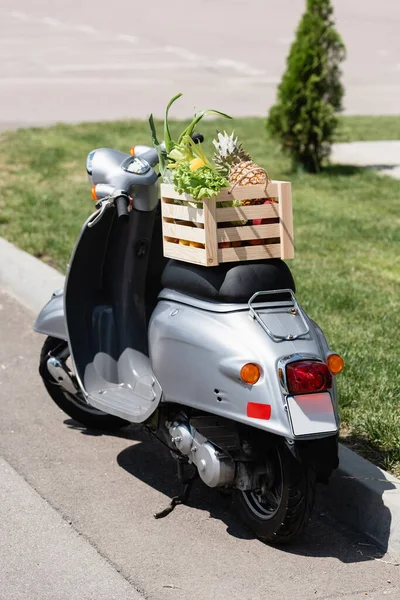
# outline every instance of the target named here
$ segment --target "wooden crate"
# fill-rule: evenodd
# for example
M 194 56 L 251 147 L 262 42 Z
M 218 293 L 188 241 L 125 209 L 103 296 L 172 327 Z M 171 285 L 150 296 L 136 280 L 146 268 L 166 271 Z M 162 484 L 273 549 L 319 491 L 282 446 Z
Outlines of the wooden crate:
M 195 202 L 190 195 L 177 193 L 171 184 L 161 184 L 161 197 L 164 255 L 170 258 L 207 266 L 215 266 L 224 262 L 255 260 L 274 258 L 290 259 L 294 257 L 291 182 L 272 181 L 267 185 L 236 186 L 231 192 L 227 189 L 222 190 L 216 197 Z M 257 199 L 268 199 L 271 203 L 255 205 L 244 205 Z M 241 206 L 224 207 L 224 203 L 231 203 L 232 200 L 241 201 Z M 252 223 L 253 219 L 268 219 L 267 224 L 256 225 Z M 184 240 L 200 247 L 179 244 L 178 240 Z M 236 247 L 224 247 L 235 243 L 243 245 Z

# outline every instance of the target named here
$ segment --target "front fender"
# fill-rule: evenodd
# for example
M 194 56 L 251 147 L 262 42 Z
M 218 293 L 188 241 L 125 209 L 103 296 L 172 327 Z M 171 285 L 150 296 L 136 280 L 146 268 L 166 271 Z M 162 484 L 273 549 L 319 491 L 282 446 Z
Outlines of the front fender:
M 33 328 L 35 332 L 63 340 L 68 341 L 65 321 L 64 306 L 64 294 L 63 290 L 57 290 L 53 295 L 49 302 L 45 305 L 39 314 L 34 324 Z

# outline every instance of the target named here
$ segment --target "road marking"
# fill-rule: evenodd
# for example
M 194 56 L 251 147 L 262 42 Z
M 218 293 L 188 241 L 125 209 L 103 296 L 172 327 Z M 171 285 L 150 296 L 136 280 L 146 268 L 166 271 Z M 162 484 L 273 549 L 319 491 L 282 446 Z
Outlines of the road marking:
M 240 73 L 247 74 L 254 76 L 260 76 L 264 74 L 264 71 L 260 70 L 261 69 L 251 67 L 245 63 L 236 61 L 229 59 L 219 59 L 216 61 L 216 65 L 221 67 L 230 68 Z
M 88 34 L 92 35 L 93 34 L 98 33 L 96 29 L 94 27 L 86 25 L 75 25 L 72 27 L 78 31 Z
M 115 84 L 125 84 L 131 86 L 138 86 L 160 84 L 171 84 L 171 78 L 156 78 L 140 79 L 136 78 L 127 80 L 126 78 L 92 77 L 86 77 L 82 78 L 76 77 L 31 77 L 27 78 L 21 77 L 0 77 L 0 87 L 10 86 L 55 85 L 53 84 L 72 85 L 79 84 L 79 86 L 85 85 L 100 84 L 108 83 L 108 85 Z
M 43 23 L 50 26 L 55 27 L 59 27 L 61 24 L 59 20 L 52 18 L 48 17 L 44 17 L 42 20 Z
M 167 62 L 141 63 L 133 59 L 130 63 L 82 64 L 50 65 L 43 65 L 48 72 L 60 73 L 65 72 L 114 71 L 141 70 L 141 71 L 150 70 L 171 70 L 178 69 L 182 70 L 199 68 L 197 64 L 193 63 L 184 64 L 176 62 Z
M 252 77 L 228 77 L 223 80 L 230 85 L 236 86 L 251 85 L 251 84 L 264 86 L 265 85 L 275 85 L 279 84 L 280 80 L 281 80 L 279 76 L 268 76 L 270 77 L 256 75 Z
M 193 63 L 197 68 L 201 67 L 212 68 L 216 66 L 232 70 L 238 73 L 250 76 L 261 76 L 265 74 L 263 70 L 243 62 L 225 58 L 216 58 L 199 55 L 181 47 L 170 45 L 160 47 L 160 52 L 174 54 L 186 61 Z M 140 40 L 138 37 L 122 33 L 112 33 L 98 30 L 94 27 L 83 24 L 75 24 L 59 21 L 50 17 L 35 17 L 26 13 L 15 11 L 8 13 L 10 16 L 19 20 L 28 21 L 53 27 L 57 26 L 89 35 L 97 34 L 110 40 L 110 34 L 114 39 L 131 44 L 138 44 Z M 176 63 L 176 67 L 167 67 L 180 69 L 184 65 Z M 149 69 L 155 69 L 151 66 L 148 66 Z
M 167 85 L 171 84 L 171 77 L 162 78 L 158 77 L 150 78 L 139 78 L 129 79 L 121 77 L 115 77 L 111 78 L 107 76 L 101 77 L 91 77 L 86 76 L 84 77 L 0 77 L 0 87 L 17 86 L 54 85 L 74 85 L 79 84 L 79 86 L 97 84 L 124 84 L 130 86 L 138 86 L 153 85 L 156 83 L 160 85 Z M 256 85 L 261 88 L 267 85 L 276 85 L 280 78 L 263 78 L 223 77 L 224 84 L 243 88 L 244 84 L 251 85 Z
M 13 18 L 17 18 L 16 19 L 25 21 L 30 20 L 30 16 L 25 13 L 24 13 L 17 11 L 11 11 L 13 12 L 9 13 Z
M 172 53 L 185 59 L 192 61 L 204 60 L 207 58 L 206 57 L 193 53 L 183 48 L 174 46 L 167 45 L 167 46 L 162 47 L 161 50 L 168 53 Z
M 139 42 L 138 38 L 134 36 L 127 34 L 117 34 L 116 37 L 118 40 L 129 43 L 138 44 Z
M 294 38 L 292 37 L 281 37 L 276 39 L 276 42 L 282 45 L 290 45 L 294 40 Z

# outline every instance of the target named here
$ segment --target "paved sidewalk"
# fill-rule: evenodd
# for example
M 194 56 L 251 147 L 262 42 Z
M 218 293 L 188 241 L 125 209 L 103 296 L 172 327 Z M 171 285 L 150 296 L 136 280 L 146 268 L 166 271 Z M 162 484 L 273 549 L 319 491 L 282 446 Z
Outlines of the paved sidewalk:
M 344 143 L 334 144 L 331 157 L 332 163 L 369 167 L 379 171 L 382 175 L 388 175 L 394 178 L 400 179 L 400 141 L 371 141 Z
M 138 600 L 143 598 L 121 574 L 91 545 L 75 530 L 70 521 L 65 519 L 24 480 L 5 460 L 0 457 L 0 565 L 0 599 L 5 600 L 92 600 Z

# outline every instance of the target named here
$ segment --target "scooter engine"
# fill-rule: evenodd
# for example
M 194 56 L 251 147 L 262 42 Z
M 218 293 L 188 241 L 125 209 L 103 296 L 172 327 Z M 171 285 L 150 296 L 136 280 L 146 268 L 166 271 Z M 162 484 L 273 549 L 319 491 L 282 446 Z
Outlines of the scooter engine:
M 173 422 L 168 428 L 171 439 L 174 444 L 181 453 L 188 457 L 190 463 L 192 463 L 197 467 L 200 477 L 209 487 L 226 486 L 233 485 L 235 477 L 235 468 L 234 461 L 228 456 L 216 448 L 203 436 L 194 428 L 183 423 Z

